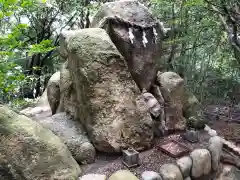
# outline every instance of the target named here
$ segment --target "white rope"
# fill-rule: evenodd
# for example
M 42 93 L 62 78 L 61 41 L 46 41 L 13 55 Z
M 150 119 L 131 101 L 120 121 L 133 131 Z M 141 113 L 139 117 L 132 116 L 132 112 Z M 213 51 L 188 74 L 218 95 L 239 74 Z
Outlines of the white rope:
M 128 35 L 129 33 L 129 38 L 132 44 L 133 44 L 134 35 L 133 34 L 133 29 L 131 28 L 129 28 Z
M 143 38 L 142 42 L 144 47 L 146 47 L 146 45 L 148 42 L 148 40 L 147 40 L 145 31 L 143 31 L 143 35 L 142 38 Z

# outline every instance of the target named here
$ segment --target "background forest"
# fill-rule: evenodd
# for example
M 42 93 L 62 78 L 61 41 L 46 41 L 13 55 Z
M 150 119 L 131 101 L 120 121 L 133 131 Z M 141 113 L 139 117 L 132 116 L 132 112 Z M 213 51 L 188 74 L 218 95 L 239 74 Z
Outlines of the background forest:
M 167 34 L 164 44 L 163 57 L 159 59 L 159 63 L 164 64 L 167 69 L 179 73 L 185 80 L 188 87 L 198 98 L 203 104 L 210 103 L 215 103 L 228 102 L 237 104 L 240 98 L 240 2 L 236 0 L 143 0 L 141 2 L 151 10 L 155 17 L 164 22 L 164 26 L 171 29 Z M 41 95 L 45 88 L 48 80 L 64 61 L 58 54 L 59 35 L 63 30 L 88 28 L 92 17 L 102 3 L 108 1 L 72 0 L 51 0 L 47 1 L 41 0 L 0 0 L 0 102 L 10 105 L 17 108 L 23 107 Z

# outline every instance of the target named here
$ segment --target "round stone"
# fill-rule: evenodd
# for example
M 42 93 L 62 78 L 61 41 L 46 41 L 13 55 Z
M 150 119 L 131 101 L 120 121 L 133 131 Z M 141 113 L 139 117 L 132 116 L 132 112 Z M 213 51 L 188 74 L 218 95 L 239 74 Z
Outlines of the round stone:
M 184 177 L 186 177 L 190 176 L 190 172 L 192 167 L 192 161 L 191 157 L 187 156 L 186 156 L 184 157 L 183 157 L 177 160 L 177 165 L 178 165 L 180 169 L 183 174 Z
M 208 175 L 210 173 L 211 169 L 211 157 L 210 152 L 206 149 L 194 149 L 196 150 L 192 151 L 190 155 L 193 161 L 192 163 L 192 167 L 191 174 L 193 178 L 198 178 L 204 175 Z

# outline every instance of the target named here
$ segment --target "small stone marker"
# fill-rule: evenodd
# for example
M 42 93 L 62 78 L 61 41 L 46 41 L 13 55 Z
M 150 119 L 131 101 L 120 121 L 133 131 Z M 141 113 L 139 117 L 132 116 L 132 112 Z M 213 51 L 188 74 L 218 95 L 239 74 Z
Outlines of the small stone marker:
M 139 164 L 139 152 L 138 152 L 134 149 L 132 148 L 130 148 L 126 150 L 123 150 L 122 163 L 129 168 L 138 166 Z
M 183 139 L 184 139 L 192 143 L 197 143 L 199 140 L 199 133 L 197 131 L 193 130 L 186 130 L 186 132 L 182 135 Z

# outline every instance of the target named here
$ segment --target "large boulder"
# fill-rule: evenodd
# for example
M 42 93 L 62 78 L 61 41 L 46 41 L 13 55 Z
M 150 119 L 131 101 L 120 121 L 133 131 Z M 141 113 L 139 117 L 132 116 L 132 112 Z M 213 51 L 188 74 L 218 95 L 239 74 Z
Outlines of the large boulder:
M 68 67 L 73 84 L 72 86 L 76 93 L 77 102 L 75 105 L 77 110 L 75 119 L 79 119 L 85 127 L 90 138 L 97 150 L 105 152 L 119 152 L 123 149 L 132 147 L 138 150 L 143 150 L 148 148 L 151 146 L 153 138 L 152 121 L 151 117 L 147 111 L 143 111 L 137 108 L 136 102 L 136 98 L 141 94 L 130 74 L 123 58 L 109 37 L 105 30 L 98 28 L 92 28 L 88 29 L 85 29 L 73 31 L 66 31 L 61 36 L 61 48 L 63 53 L 68 60 Z
M 40 123 L 44 127 L 51 130 L 54 134 L 61 138 L 68 148 L 72 154 L 74 158 L 78 163 L 85 164 L 93 163 L 95 158 L 95 153 L 96 155 L 95 149 L 88 138 L 83 126 L 82 126 L 80 122 L 75 120 L 65 113 L 64 112 L 62 113 L 58 113 L 50 117 L 44 118 L 36 118 L 36 121 Z
M 155 20 L 153 16 L 146 7 L 141 4 L 136 0 L 128 0 L 126 1 L 117 1 L 103 4 L 92 20 L 92 27 L 99 27 L 105 29 L 108 33 L 111 39 L 114 43 L 127 62 L 128 66 L 133 78 L 138 86 L 141 90 L 144 88 L 148 91 L 156 79 L 157 69 L 156 59 L 160 58 L 161 52 L 162 39 L 164 35 L 163 27 L 161 23 Z
M 8 108 L 0 104 L 0 144 L 1 142 L 0 151 L 0 175 L 1 175 L 0 179 L 23 180 L 36 180 L 47 179 L 70 180 L 75 179 L 79 176 L 81 172 L 79 166 L 72 156 L 70 152 L 61 140 L 49 130 L 45 129 L 40 125 L 27 117 L 22 115 L 19 115 Z

